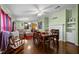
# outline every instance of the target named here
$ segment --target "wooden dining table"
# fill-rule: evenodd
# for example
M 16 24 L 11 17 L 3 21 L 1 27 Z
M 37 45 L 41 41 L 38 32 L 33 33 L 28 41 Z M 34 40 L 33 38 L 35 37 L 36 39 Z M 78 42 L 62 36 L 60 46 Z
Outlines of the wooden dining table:
M 45 34 L 40 35 L 42 36 L 44 42 L 46 39 L 44 38 L 47 38 L 53 35 Z
M 43 49 L 47 44 L 50 48 L 50 44 L 52 40 L 53 47 L 54 46 L 58 47 L 59 45 L 59 32 L 57 31 L 52 32 L 54 33 L 48 33 L 36 32 L 33 34 L 33 38 L 35 42 L 35 38 L 37 38 L 40 46 L 41 43 L 42 45 Z M 55 39 L 56 39 L 56 40 L 55 41 Z
M 54 35 L 50 34 L 42 34 L 41 37 L 42 35 L 43 47 L 45 47 L 45 42 L 47 39 L 50 43 L 51 39 L 50 40 L 51 36 L 53 39 L 51 40 L 53 40 L 53 44 L 57 46 L 58 49 L 59 45 L 59 38 L 58 34 L 52 34 Z M 56 39 L 55 41 L 54 39 L 55 37 Z M 56 41 L 56 45 L 55 43 Z M 49 45 L 50 45 L 50 44 L 49 43 Z
M 45 46 L 45 41 L 47 40 L 51 40 L 49 38 L 53 35 L 47 34 L 43 34 L 41 35 L 42 37 L 43 49 Z

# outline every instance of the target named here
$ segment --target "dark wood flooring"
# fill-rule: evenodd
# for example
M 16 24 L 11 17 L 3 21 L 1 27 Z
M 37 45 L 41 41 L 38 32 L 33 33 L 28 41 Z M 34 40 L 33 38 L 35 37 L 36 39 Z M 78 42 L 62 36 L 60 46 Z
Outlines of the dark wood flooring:
M 59 44 L 59 49 L 54 48 L 52 49 L 51 49 L 48 47 L 46 45 L 44 49 L 41 44 L 39 47 L 39 48 L 34 46 L 33 41 L 34 40 L 27 40 L 25 41 L 24 50 L 24 54 L 78 54 L 79 53 L 79 49 L 76 45 L 70 44 L 72 43 L 60 41 Z
M 21 52 L 20 50 L 18 54 L 78 54 L 79 52 L 79 48 L 75 45 L 68 42 L 66 42 L 60 41 L 59 44 L 59 49 L 54 48 L 50 49 L 50 48 L 46 46 L 45 46 L 43 49 L 42 44 L 38 47 L 37 47 L 33 44 L 33 40 L 32 39 L 30 40 L 25 40 L 24 48 Z M 13 54 L 15 53 L 10 53 Z M 17 49 L 17 51 L 18 51 L 18 50 Z

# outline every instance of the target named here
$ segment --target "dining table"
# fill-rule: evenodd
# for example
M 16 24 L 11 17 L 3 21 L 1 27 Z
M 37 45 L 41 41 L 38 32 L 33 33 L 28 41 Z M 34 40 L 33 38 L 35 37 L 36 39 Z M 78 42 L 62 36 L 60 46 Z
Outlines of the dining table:
M 45 47 L 45 43 L 47 39 L 49 42 L 50 43 L 51 39 L 49 38 L 52 38 L 53 42 L 53 44 L 57 46 L 58 49 L 59 45 L 59 35 L 55 33 L 56 34 L 52 33 L 54 34 L 41 34 L 42 37 L 43 47 Z M 49 44 L 49 45 L 50 45 L 50 44 Z
M 50 39 L 49 38 L 53 35 L 49 34 L 41 34 L 42 38 L 42 40 L 41 38 L 43 45 L 43 49 L 45 46 L 45 44 L 46 40 L 50 41 Z

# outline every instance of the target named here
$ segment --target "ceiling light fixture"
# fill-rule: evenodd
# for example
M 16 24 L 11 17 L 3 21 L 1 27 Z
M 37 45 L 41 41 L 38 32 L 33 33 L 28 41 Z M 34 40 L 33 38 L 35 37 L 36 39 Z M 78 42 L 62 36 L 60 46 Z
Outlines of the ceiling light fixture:
M 27 26 L 27 24 L 24 25 Z
M 39 16 L 40 16 L 44 14 L 44 11 L 41 11 L 41 12 L 36 15 Z
M 32 23 L 29 22 L 28 24 L 30 25 Z

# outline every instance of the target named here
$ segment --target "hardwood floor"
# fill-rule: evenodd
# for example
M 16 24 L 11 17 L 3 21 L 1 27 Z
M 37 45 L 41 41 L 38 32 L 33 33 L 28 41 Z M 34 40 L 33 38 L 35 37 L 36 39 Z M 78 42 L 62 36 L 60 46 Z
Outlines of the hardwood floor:
M 79 48 L 76 46 L 68 42 L 66 42 L 60 41 L 59 44 L 59 49 L 54 48 L 52 49 L 51 49 L 47 46 L 46 45 L 43 49 L 42 44 L 38 47 L 37 47 L 33 44 L 33 40 L 32 39 L 30 40 L 25 40 L 24 49 L 24 50 L 19 52 L 18 54 L 78 54 L 79 52 Z M 11 54 L 13 54 L 12 52 Z
M 61 41 L 59 43 L 59 49 L 54 48 L 52 49 L 48 48 L 50 47 L 45 46 L 45 48 L 42 48 L 42 45 L 39 46 L 39 48 L 34 46 L 33 41 L 34 40 L 26 40 L 24 47 L 24 54 L 78 54 L 79 52 L 79 48 L 76 46 L 70 43 Z

